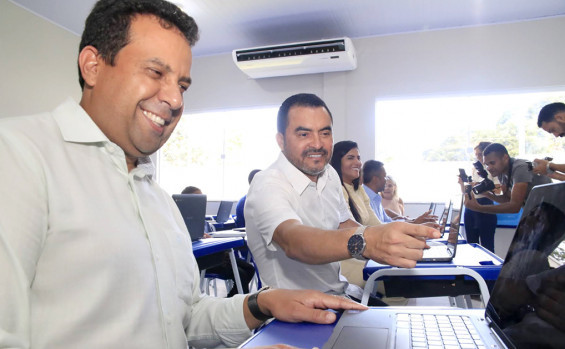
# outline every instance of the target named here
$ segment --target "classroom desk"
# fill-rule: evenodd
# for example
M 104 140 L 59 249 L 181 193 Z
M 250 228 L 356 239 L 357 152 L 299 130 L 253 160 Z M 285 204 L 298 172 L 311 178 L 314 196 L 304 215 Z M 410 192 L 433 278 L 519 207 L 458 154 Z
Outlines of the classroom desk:
M 194 254 L 201 269 L 205 269 L 218 264 L 218 260 L 223 260 L 223 253 L 228 251 L 238 293 L 242 294 L 243 292 L 242 286 L 235 258 L 234 248 L 243 247 L 245 244 L 245 240 L 239 236 L 234 238 L 207 238 L 195 241 L 192 244 Z
M 402 297 L 411 298 L 445 296 L 456 297 L 461 295 L 476 294 L 480 294 L 479 288 L 476 282 L 472 279 L 466 276 L 395 276 L 383 278 L 387 297 Z M 460 266 L 472 269 L 481 275 L 491 290 L 498 276 L 503 263 L 502 259 L 478 244 L 458 244 L 456 255 L 452 262 L 446 263 L 418 263 L 415 268 L 440 268 Z M 363 271 L 363 277 L 366 281 L 373 272 L 384 269 L 394 268 L 388 265 L 384 265 L 373 261 L 369 261 Z M 417 280 L 417 287 L 414 287 L 414 280 Z

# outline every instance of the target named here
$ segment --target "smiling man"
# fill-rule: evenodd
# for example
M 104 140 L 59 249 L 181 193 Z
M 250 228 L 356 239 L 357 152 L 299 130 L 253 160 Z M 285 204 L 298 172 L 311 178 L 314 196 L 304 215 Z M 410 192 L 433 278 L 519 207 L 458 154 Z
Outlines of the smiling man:
M 78 57 L 79 79 L 83 92 L 80 104 L 68 99 L 51 113 L 0 119 L 0 157 L 5 164 L 0 175 L 0 348 L 163 348 L 186 349 L 188 343 L 196 347 L 235 347 L 251 335 L 251 330 L 273 316 L 286 321 L 312 321 L 329 324 L 335 320 L 335 313 L 320 310 L 328 308 L 364 309 L 362 305 L 313 291 L 264 290 L 251 295 L 239 295 L 226 299 L 202 296 L 199 287 L 199 274 L 187 228 L 174 201 L 153 179 L 154 168 L 148 156 L 158 150 L 171 135 L 183 112 L 183 94 L 190 85 L 191 47 L 197 39 L 198 31 L 195 21 L 173 4 L 159 0 L 102 0 L 97 2 L 86 22 Z
M 278 112 L 276 140 L 281 150 L 279 157 L 269 168 L 257 174 L 250 186 L 245 207 L 248 242 L 262 280 L 266 285 L 294 289 L 314 289 L 330 294 L 345 295 L 349 284 L 340 279 L 339 261 L 351 258 L 365 259 L 370 258 L 383 263 L 405 267 L 413 267 L 422 256 L 426 238 L 440 237 L 439 232 L 429 227 L 404 223 L 391 223 L 386 225 L 366 227 L 361 226 L 352 219 L 344 198 L 339 177 L 335 170 L 328 164 L 332 156 L 333 138 L 333 118 L 324 101 L 312 94 L 303 93 L 292 96 L 283 102 Z

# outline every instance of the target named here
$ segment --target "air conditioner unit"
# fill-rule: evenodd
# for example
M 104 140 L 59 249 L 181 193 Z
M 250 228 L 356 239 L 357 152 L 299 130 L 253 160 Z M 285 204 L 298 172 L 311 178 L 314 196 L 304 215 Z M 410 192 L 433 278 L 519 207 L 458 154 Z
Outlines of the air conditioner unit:
M 233 50 L 232 55 L 233 59 L 238 68 L 252 78 L 259 78 L 319 73 L 352 70 L 358 66 L 355 51 L 351 39 L 347 38 L 292 43 L 270 46 Z

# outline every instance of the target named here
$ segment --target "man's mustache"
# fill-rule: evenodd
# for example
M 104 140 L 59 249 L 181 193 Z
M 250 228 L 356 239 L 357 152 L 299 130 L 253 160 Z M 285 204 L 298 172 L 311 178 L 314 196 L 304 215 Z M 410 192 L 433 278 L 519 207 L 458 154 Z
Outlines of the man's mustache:
M 328 155 L 328 151 L 326 149 L 322 148 L 317 149 L 313 148 L 310 148 L 303 151 L 302 156 L 305 157 L 306 157 L 312 154 L 320 154 L 323 156 L 324 156 Z

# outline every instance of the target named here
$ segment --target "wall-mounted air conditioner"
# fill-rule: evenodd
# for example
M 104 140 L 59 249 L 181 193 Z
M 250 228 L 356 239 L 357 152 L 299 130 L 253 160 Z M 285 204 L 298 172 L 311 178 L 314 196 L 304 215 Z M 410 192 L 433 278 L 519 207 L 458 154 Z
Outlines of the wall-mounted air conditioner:
M 352 70 L 358 66 L 355 51 L 351 39 L 347 38 L 332 39 L 306 42 L 292 43 L 270 46 L 233 50 L 232 55 L 233 59 L 238 68 L 252 78 L 259 78 L 318 73 Z

